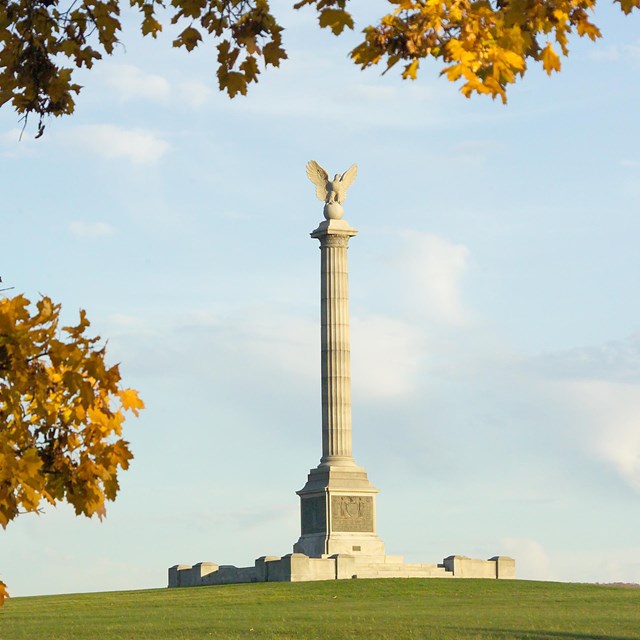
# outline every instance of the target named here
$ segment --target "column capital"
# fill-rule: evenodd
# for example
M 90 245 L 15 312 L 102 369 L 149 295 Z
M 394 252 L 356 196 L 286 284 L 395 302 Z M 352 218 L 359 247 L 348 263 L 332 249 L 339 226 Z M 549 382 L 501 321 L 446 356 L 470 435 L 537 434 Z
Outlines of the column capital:
M 352 228 L 346 220 L 333 220 L 326 220 L 320 223 L 317 229 L 316 229 L 309 235 L 313 238 L 321 239 L 330 236 L 342 236 L 347 238 L 355 236 L 358 232 L 355 228 Z

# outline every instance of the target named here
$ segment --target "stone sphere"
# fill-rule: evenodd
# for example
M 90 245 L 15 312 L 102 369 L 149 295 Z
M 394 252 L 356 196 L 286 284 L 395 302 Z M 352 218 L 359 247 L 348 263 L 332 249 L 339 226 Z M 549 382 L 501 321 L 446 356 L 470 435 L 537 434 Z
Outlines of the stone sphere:
M 342 205 L 336 202 L 333 202 L 325 204 L 324 209 L 324 215 L 325 219 L 330 220 L 339 220 L 343 218 L 344 212 Z

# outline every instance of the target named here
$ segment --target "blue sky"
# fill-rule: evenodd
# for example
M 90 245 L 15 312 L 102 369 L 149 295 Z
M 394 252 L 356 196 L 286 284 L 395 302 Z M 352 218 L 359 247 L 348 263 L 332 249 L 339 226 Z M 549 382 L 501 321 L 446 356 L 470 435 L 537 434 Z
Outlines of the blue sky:
M 376 70 L 361 72 L 345 58 L 359 33 L 337 39 L 317 29 L 311 11 L 296 12 L 278 0 L 290 60 L 265 73 L 247 97 L 231 101 L 216 91 L 214 44 L 203 46 L 191 54 L 170 50 L 170 32 L 156 42 L 139 37 L 129 16 L 125 17 L 124 47 L 78 79 L 84 86 L 74 116 L 49 122 L 44 139 L 19 138 L 18 117 L 7 108 L 0 112 L 0 165 L 2 179 L 3 281 L 34 299 L 42 292 L 61 302 L 70 321 L 84 307 L 128 385 L 139 389 L 149 408 L 125 428 L 136 457 L 104 522 L 79 519 L 65 506 L 18 518 L 0 536 L 0 575 L 14 595 L 163 587 L 169 565 L 205 561 L 246 566 L 259 556 L 289 553 L 299 534 L 297 491 L 320 458 L 319 251 L 308 235 L 321 219 L 322 208 L 303 170 L 310 158 L 336 173 L 357 162 L 360 171 L 346 204 L 346 219 L 360 231 L 350 244 L 354 454 L 378 489 L 378 531 L 389 553 L 433 563 L 453 553 L 479 557 L 513 555 L 520 578 L 580 581 L 640 581 L 640 298 L 636 291 L 640 271 L 639 20 L 607 6 L 596 17 L 605 37 L 597 43 L 573 41 L 561 74 L 550 78 L 535 68 L 511 90 L 508 107 L 481 97 L 466 100 L 428 64 L 413 84 Z M 354 5 L 359 27 L 382 13 L 385 2 Z

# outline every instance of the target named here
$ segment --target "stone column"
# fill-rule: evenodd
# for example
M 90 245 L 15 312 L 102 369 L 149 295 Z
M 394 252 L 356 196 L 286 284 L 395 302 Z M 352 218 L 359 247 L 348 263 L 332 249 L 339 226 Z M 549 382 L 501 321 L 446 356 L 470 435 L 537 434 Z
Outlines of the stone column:
M 344 213 L 341 203 L 349 186 L 355 177 L 356 166 L 330 180 L 325 170 L 312 161 L 307 166 L 307 175 L 316 186 L 316 196 L 326 202 L 323 211 L 325 220 L 311 233 L 311 237 L 319 240 L 321 252 L 321 372 L 322 394 L 322 455 L 319 466 L 309 471 L 306 484 L 296 493 L 300 496 L 301 518 L 301 535 L 293 548 L 294 552 L 316 558 L 343 554 L 360 557 L 384 557 L 384 544 L 376 534 L 375 521 L 375 498 L 378 490 L 369 483 L 366 471 L 355 463 L 352 452 L 350 346 L 348 272 L 347 252 L 349 239 L 358 233 L 342 218 Z
M 349 310 L 348 279 L 348 261 L 347 254 L 349 238 L 358 233 L 343 220 L 329 220 L 321 224 L 310 236 L 320 241 L 321 257 L 321 370 L 322 392 L 322 465 L 339 466 L 351 466 L 355 464 L 352 455 L 351 398 Z

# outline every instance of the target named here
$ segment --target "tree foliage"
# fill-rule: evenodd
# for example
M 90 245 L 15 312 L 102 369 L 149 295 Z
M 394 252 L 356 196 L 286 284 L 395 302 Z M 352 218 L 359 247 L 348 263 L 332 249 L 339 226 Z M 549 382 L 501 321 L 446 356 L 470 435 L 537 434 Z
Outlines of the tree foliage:
M 420 60 L 432 57 L 444 62 L 443 74 L 451 81 L 462 80 L 462 94 L 483 93 L 506 100 L 506 87 L 526 71 L 528 60 L 539 62 L 549 74 L 560 69 L 560 55 L 568 54 L 568 36 L 573 32 L 596 40 L 601 33 L 589 17 L 597 0 L 388 0 L 392 10 L 377 25 L 364 28 L 364 41 L 351 52 L 352 59 L 363 68 L 385 62 L 388 69 L 403 61 L 402 77 L 416 79 Z M 59 62 L 90 68 L 104 53 L 111 54 L 121 34 L 120 5 L 126 0 L 5 0 L 0 7 L 0 105 L 10 102 L 20 114 L 38 113 L 42 134 L 44 115 L 71 114 L 80 86 L 72 81 L 72 68 Z M 271 12 L 268 0 L 168 0 L 170 16 L 166 16 L 164 0 L 129 0 L 130 5 L 141 12 L 141 33 L 156 37 L 163 27 L 159 17 L 184 27 L 172 44 L 190 51 L 202 41 L 203 33 L 218 38 L 218 85 L 231 96 L 246 94 L 248 85 L 257 81 L 261 64 L 277 66 L 287 56 L 282 46 L 282 28 Z M 315 6 L 320 27 L 329 28 L 336 35 L 355 24 L 346 7 L 349 0 L 300 0 L 294 7 Z M 640 0 L 614 0 L 626 14 L 640 6 Z
M 20 513 L 39 511 L 41 504 L 66 501 L 74 507 L 76 514 L 105 516 L 105 501 L 115 499 L 119 487 L 117 474 L 120 469 L 127 469 L 132 455 L 121 433 L 126 411 L 137 414 L 144 406 L 136 391 L 121 387 L 118 365 L 108 367 L 105 361 L 105 346 L 99 346 L 100 338 L 86 336 L 89 323 L 83 310 L 77 325 L 59 328 L 60 305 L 55 304 L 47 297 L 42 297 L 33 310 L 24 295 L 0 300 L 0 524 L 4 528 Z M 4 584 L 0 583 L 0 605 L 6 593 Z
M 37 114 L 41 136 L 44 116 L 70 114 L 74 109 L 74 96 L 82 88 L 73 81 L 73 68 L 89 68 L 106 53 L 111 55 L 121 35 L 120 10 L 125 3 L 139 11 L 141 34 L 156 37 L 165 24 L 179 25 L 180 30 L 172 45 L 192 51 L 207 35 L 217 40 L 217 77 L 220 88 L 232 96 L 246 93 L 249 84 L 257 81 L 262 66 L 277 66 L 287 57 L 282 45 L 282 31 L 267 0 L 1 0 L 0 5 L 0 106 L 9 102 L 21 115 Z M 387 70 L 402 62 L 402 78 L 416 79 L 421 59 L 434 58 L 444 65 L 441 72 L 448 80 L 460 82 L 463 95 L 486 94 L 506 101 L 506 88 L 526 71 L 528 62 L 539 62 L 548 74 L 561 69 L 560 56 L 568 53 L 568 36 L 573 33 L 594 40 L 602 35 L 590 18 L 597 0 L 388 0 L 391 9 L 377 24 L 364 28 L 364 40 L 350 54 L 354 62 L 364 68 L 383 63 Z M 320 26 L 338 35 L 355 24 L 348 10 L 349 0 L 299 0 L 294 8 L 313 7 L 317 12 Z M 640 0 L 613 0 L 626 15 L 640 6 Z

